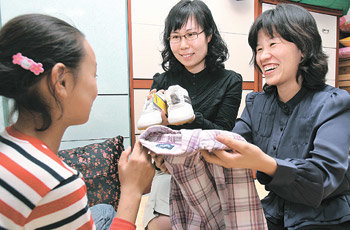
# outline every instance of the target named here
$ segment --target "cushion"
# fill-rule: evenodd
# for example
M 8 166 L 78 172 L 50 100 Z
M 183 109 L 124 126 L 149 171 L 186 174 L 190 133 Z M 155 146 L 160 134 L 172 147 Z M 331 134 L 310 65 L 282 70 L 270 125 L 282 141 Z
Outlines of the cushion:
M 122 136 L 118 136 L 113 138 L 110 138 L 100 143 L 97 143 L 71 149 L 62 150 L 58 152 L 58 156 L 66 163 L 73 168 L 82 173 L 87 187 L 87 194 L 90 206 L 92 206 L 100 203 L 111 204 L 116 210 L 118 205 L 120 194 L 120 184 L 118 174 L 118 163 L 120 155 L 124 149 Z

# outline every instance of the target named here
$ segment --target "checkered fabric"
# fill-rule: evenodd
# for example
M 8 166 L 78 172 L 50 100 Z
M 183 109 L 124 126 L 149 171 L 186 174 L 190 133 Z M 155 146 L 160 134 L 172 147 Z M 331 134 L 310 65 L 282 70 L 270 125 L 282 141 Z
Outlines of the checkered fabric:
M 204 149 L 210 151 L 217 149 L 223 149 L 228 148 L 216 140 L 216 136 L 220 134 L 227 135 L 239 140 L 246 141 L 239 135 L 231 132 L 219 130 L 203 130 L 199 129 L 189 130 L 184 129 L 180 130 L 173 130 L 165 126 L 158 125 L 148 128 L 140 137 L 140 143 L 153 152 L 163 155 L 167 167 L 172 176 L 170 194 L 170 214 L 173 229 L 267 229 L 266 222 L 262 207 L 255 186 L 253 176 L 251 170 L 243 169 L 229 169 L 213 164 L 206 162 L 198 150 Z

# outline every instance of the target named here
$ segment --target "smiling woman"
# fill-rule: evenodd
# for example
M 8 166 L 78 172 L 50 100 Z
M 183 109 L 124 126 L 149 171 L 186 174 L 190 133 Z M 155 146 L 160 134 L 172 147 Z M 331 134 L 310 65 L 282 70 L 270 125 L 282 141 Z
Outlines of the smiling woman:
M 228 49 L 219 32 L 212 16 L 211 12 L 205 3 L 199 0 L 181 0 L 170 11 L 166 19 L 163 35 L 163 44 L 164 48 L 161 53 L 163 59 L 162 66 L 165 72 L 160 74 L 156 73 L 153 78 L 153 83 L 151 87 L 151 93 L 161 90 L 167 90 L 170 86 L 178 85 L 187 90 L 190 98 L 195 115 L 194 120 L 181 125 L 168 125 L 173 129 L 212 129 L 231 130 L 234 126 L 241 100 L 242 88 L 242 79 L 241 75 L 231 70 L 226 70 L 223 65 L 228 56 Z M 169 203 L 170 181 L 171 176 L 158 170 L 152 184 L 151 194 L 146 205 L 144 217 L 144 226 L 148 226 L 149 230 L 156 229 L 171 229 L 169 214 Z M 163 161 L 159 156 L 156 161 L 159 168 L 166 172 L 164 165 L 158 165 Z M 168 119 L 164 114 L 163 119 L 163 124 L 168 124 Z
M 295 94 L 294 90 L 299 91 L 301 83 L 301 79 L 294 79 L 297 75 L 299 63 L 301 62 L 303 55 L 295 44 L 286 40 L 279 35 L 274 32 L 273 37 L 267 34 L 261 29 L 258 33 L 258 40 L 256 50 L 256 62 L 260 70 L 264 75 L 266 80 L 266 84 L 276 86 L 278 90 L 281 101 L 286 102 Z
M 315 20 L 309 12 L 301 7 L 288 4 L 280 4 L 274 9 L 266 11 L 259 16 L 250 28 L 249 37 L 249 44 L 254 54 L 253 59 L 255 66 L 266 78 L 266 84 L 263 92 L 254 92 L 247 95 L 245 108 L 232 131 L 243 136 L 249 143 L 235 140 L 229 137 L 220 136 L 216 138 L 237 154 L 226 151 L 213 151 L 212 155 L 203 151 L 203 155 L 208 162 L 221 165 L 228 168 L 248 168 L 257 170 L 257 179 L 270 193 L 261 201 L 263 206 L 269 229 L 350 229 L 350 187 L 349 148 L 350 144 L 350 96 L 346 91 L 324 84 L 327 71 L 327 58 L 323 51 L 320 37 Z

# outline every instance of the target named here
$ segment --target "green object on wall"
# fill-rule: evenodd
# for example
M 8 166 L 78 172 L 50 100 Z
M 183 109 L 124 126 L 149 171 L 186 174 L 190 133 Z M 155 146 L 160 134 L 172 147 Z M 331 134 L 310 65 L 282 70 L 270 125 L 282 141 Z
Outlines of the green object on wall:
M 320 6 L 333 9 L 341 10 L 343 11 L 343 15 L 346 15 L 350 7 L 350 0 L 289 0 L 291 1 L 299 3 L 307 4 L 311 5 Z

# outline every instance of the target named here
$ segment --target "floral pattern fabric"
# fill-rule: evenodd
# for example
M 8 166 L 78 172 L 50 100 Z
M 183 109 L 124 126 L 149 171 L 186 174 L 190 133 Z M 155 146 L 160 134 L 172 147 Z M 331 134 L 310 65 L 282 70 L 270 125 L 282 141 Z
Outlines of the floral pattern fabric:
M 66 163 L 78 171 L 83 175 L 87 188 L 87 194 L 90 206 L 92 206 L 100 203 L 111 204 L 116 210 L 118 205 L 120 194 L 120 185 L 118 173 L 118 164 L 120 155 L 124 149 L 122 135 L 105 140 L 104 142 L 92 144 L 81 147 L 59 151 L 58 156 Z

